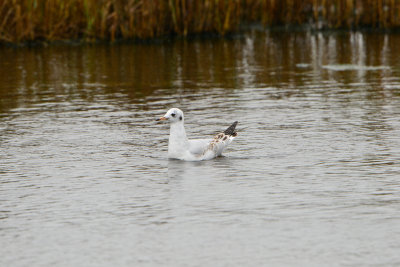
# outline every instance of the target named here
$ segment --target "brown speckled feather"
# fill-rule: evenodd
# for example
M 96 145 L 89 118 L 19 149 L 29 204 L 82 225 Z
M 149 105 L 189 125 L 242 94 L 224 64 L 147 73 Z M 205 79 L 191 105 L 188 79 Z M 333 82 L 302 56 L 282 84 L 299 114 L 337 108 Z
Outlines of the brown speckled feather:
M 208 147 L 204 153 L 206 153 L 208 149 L 209 150 L 216 152 L 218 154 L 220 154 L 224 148 L 227 144 L 226 144 L 228 141 L 228 145 L 232 140 L 234 136 L 235 137 L 238 135 L 235 131 L 236 125 L 239 123 L 236 121 L 222 133 L 217 134 L 214 138 L 210 143 Z M 222 150 L 219 153 L 218 152 L 218 150 Z

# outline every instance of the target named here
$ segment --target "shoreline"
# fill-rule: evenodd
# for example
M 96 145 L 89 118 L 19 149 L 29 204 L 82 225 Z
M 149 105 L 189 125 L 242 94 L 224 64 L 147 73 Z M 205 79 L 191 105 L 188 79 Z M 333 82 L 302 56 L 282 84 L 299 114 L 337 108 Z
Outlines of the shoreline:
M 186 35 L 180 35 L 175 33 L 149 38 L 116 38 L 115 40 L 99 39 L 95 39 L 89 40 L 85 38 L 73 39 L 47 40 L 33 40 L 15 43 L 13 42 L 0 42 L 0 48 L 29 48 L 55 46 L 68 46 L 72 47 L 77 46 L 106 45 L 131 44 L 164 44 L 181 40 L 191 41 L 195 40 L 230 39 L 235 39 L 250 32 L 291 33 L 297 33 L 301 32 L 315 34 L 333 34 L 359 32 L 369 34 L 400 34 L 400 28 L 383 28 L 361 27 L 351 29 L 341 28 L 330 28 L 316 29 L 312 25 L 268 26 L 264 26 L 258 23 L 252 23 L 241 27 L 235 31 L 229 32 L 223 35 L 215 32 L 189 33 Z

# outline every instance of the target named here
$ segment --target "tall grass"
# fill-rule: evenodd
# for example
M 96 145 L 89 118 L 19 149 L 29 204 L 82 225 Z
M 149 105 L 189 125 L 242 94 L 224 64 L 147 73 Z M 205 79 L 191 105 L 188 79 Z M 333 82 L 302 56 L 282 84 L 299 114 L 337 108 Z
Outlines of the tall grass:
M 400 0 L 0 0 L 0 41 L 7 42 L 17 42 L 37 40 L 58 40 L 62 39 L 113 40 L 117 38 L 149 38 L 166 34 L 186 35 L 192 33 L 211 32 L 223 34 L 237 30 L 241 24 L 254 23 L 261 23 L 265 25 L 291 25 L 308 24 L 318 28 L 353 28 L 360 27 L 389 28 L 400 27 Z

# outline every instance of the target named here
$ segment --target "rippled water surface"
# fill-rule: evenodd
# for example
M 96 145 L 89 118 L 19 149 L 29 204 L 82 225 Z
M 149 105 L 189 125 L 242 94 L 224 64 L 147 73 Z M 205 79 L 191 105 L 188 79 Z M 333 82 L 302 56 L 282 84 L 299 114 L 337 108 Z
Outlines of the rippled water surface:
M 322 266 L 326 265 L 365 266 L 400 266 L 400 35 L 341 33 L 328 34 L 252 32 L 227 39 L 205 39 L 142 44 L 117 44 L 110 46 L 52 46 L 44 48 L 0 48 L 0 266 Z M 222 157 L 210 161 L 186 162 L 167 159 L 168 124 L 154 122 L 170 107 L 179 107 L 184 111 L 188 136 L 195 138 L 210 136 L 238 120 L 239 135 Z

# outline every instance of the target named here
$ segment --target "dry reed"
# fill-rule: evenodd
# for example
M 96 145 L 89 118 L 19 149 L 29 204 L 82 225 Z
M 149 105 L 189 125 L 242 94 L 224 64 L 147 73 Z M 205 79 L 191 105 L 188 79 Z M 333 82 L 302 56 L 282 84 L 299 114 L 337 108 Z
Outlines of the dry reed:
M 0 42 L 20 42 L 38 40 L 43 40 L 47 41 L 68 39 L 107 40 L 139 38 L 149 38 L 169 34 L 187 35 L 193 33 L 214 32 L 222 35 L 237 30 L 240 25 L 250 23 L 261 23 L 265 25 L 298 25 L 307 24 L 317 28 L 353 28 L 362 27 L 387 28 L 395 28 L 400 26 L 400 0 L 0 0 Z

